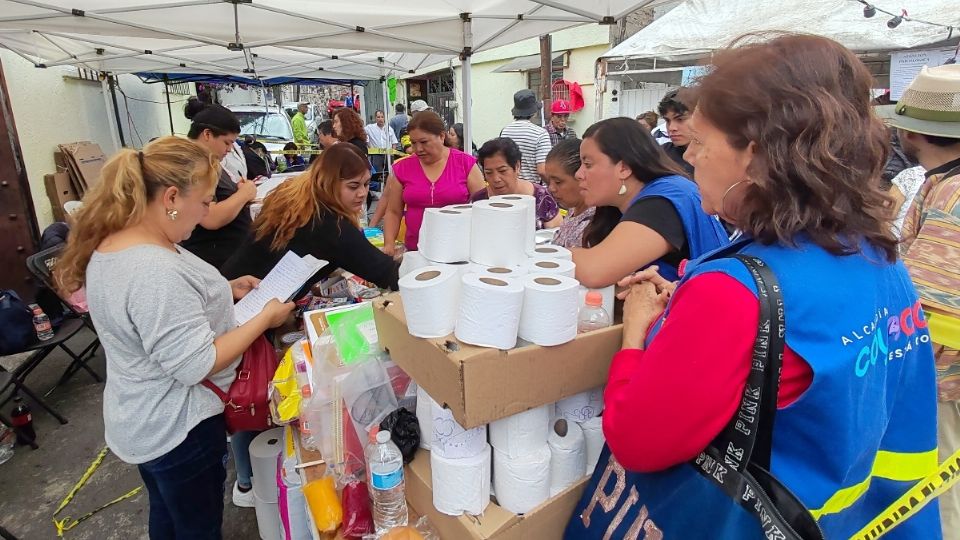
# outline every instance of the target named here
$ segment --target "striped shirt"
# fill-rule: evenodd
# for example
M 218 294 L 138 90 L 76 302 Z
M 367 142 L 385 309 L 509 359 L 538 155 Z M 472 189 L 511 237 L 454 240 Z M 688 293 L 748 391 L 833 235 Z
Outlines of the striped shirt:
M 543 127 L 538 126 L 527 120 L 516 120 L 504 127 L 500 135 L 511 139 L 519 146 L 522 156 L 519 178 L 538 184 L 544 183 L 537 172 L 537 165 L 545 162 L 548 154 L 552 147 L 549 134 Z

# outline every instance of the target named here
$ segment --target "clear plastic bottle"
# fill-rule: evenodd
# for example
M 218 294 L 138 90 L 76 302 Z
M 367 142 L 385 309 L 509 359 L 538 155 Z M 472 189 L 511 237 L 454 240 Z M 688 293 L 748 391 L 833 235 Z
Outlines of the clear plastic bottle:
M 611 315 L 602 307 L 603 299 L 601 293 L 597 291 L 590 291 L 586 294 L 585 303 L 580 309 L 578 319 L 578 332 L 583 333 L 611 326 L 612 322 Z
M 30 308 L 32 309 L 33 315 L 33 323 L 37 336 L 40 341 L 45 341 L 53 338 L 55 334 L 49 317 L 45 314 L 40 306 L 36 304 L 31 304 Z
M 371 442 L 366 448 L 366 457 L 369 479 L 369 486 L 373 510 L 373 517 L 377 534 L 382 534 L 394 527 L 406 526 L 408 522 L 408 513 L 405 495 L 403 460 L 400 450 L 391 440 L 391 435 L 389 431 L 384 430 L 377 433 L 375 442 Z

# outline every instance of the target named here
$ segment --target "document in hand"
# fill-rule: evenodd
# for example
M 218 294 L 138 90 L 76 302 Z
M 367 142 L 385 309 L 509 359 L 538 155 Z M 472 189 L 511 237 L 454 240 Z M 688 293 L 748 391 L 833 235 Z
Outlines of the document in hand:
M 317 259 L 310 255 L 300 256 L 289 250 L 284 256 L 260 283 L 260 285 L 235 304 L 235 314 L 238 325 L 242 325 L 257 315 L 270 300 L 275 298 L 282 302 L 290 301 L 293 295 L 297 293 L 309 279 L 329 262 Z

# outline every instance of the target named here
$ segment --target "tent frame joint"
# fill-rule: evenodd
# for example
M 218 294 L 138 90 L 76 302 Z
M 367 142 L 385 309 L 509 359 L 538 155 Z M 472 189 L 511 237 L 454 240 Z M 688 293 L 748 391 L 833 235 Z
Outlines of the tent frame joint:
M 471 20 L 471 14 L 469 13 L 460 13 L 459 16 L 462 22 L 467 22 Z
M 226 45 L 227 49 L 231 51 L 240 51 L 244 50 L 244 47 L 243 43 L 235 42 L 231 42 Z
M 71 14 L 74 16 L 81 17 L 85 17 L 86 15 L 85 11 L 84 10 L 73 8 L 75 9 L 71 9 Z
M 599 22 L 600 25 L 613 25 L 617 23 L 615 18 L 612 16 L 604 16 Z

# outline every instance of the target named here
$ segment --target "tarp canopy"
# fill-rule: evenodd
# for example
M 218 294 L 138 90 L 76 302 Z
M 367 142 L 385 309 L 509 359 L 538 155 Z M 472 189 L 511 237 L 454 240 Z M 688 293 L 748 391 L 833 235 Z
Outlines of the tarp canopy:
M 809 0 L 787 3 L 777 0 L 687 0 L 603 55 L 607 58 L 660 58 L 666 60 L 679 60 L 707 55 L 711 52 L 725 47 L 742 35 L 753 33 L 779 31 L 814 34 L 829 37 L 857 52 L 887 51 L 911 48 L 943 42 L 958 37 L 959 31 L 922 23 L 918 21 L 904 21 L 895 28 L 888 28 L 886 23 L 892 17 L 879 12 L 872 18 L 864 17 L 864 5 L 855 0 Z M 871 4 L 897 14 L 902 4 L 908 11 L 909 17 L 960 28 L 960 12 L 957 8 L 957 0 L 912 0 L 907 3 L 877 0 Z
M 140 72 L 135 74 L 145 83 L 167 83 L 172 84 L 196 82 L 202 83 L 233 84 L 268 87 L 292 84 L 305 85 L 344 85 L 348 82 L 340 79 L 326 79 L 291 77 L 281 77 L 256 79 L 231 75 L 191 74 L 177 74 Z M 364 80 L 348 81 L 353 84 L 365 86 L 368 81 Z

